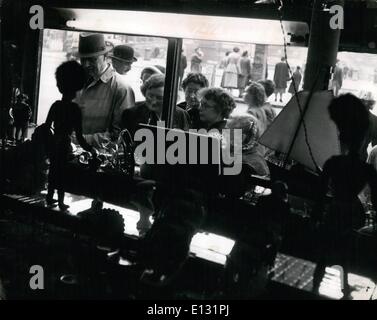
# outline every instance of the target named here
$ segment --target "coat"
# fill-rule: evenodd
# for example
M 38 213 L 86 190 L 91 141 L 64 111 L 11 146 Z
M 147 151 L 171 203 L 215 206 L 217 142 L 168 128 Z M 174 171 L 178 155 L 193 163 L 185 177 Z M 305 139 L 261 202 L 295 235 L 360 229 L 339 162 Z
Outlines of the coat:
M 228 56 L 227 60 L 227 64 L 224 71 L 224 74 L 222 86 L 225 88 L 238 88 L 238 74 L 240 73 L 239 66 L 240 55 L 237 53 L 233 52 Z
M 242 57 L 240 60 L 239 64 L 240 66 L 240 74 L 247 77 L 250 76 L 251 72 L 251 63 L 250 59 L 246 57 Z
M 191 72 L 196 73 L 201 73 L 202 71 L 202 65 L 201 65 L 203 58 L 202 56 L 196 53 L 192 55 L 191 60 Z
M 334 85 L 335 83 L 340 87 L 338 88 L 342 87 L 343 77 L 343 72 L 341 68 L 337 66 L 334 69 L 333 77 L 332 80 Z
M 242 57 L 240 60 L 239 64 L 240 68 L 240 72 L 238 80 L 238 87 L 240 88 L 244 88 L 246 87 L 251 76 L 251 62 L 249 58 L 247 57 Z
M 188 112 L 190 124 L 190 129 L 197 129 L 197 130 L 201 129 L 206 128 L 206 124 L 202 121 L 200 119 L 200 115 L 199 108 L 187 108 L 187 104 L 185 100 L 177 105 L 180 108 Z
M 234 73 L 238 75 L 240 73 L 239 66 L 240 56 L 238 53 L 234 52 L 230 53 L 227 59 L 227 64 L 225 70 L 225 72 L 230 73 Z
M 286 89 L 287 87 L 287 82 L 289 79 L 289 73 L 288 68 L 285 62 L 279 62 L 275 67 L 274 80 L 274 84 L 275 82 L 276 89 Z
M 124 110 L 122 117 L 122 129 L 128 129 L 132 137 L 139 128 L 140 123 L 155 125 L 157 124 L 157 118 L 148 108 L 145 102 L 139 102 L 134 107 Z M 173 128 L 176 128 L 184 130 L 189 130 L 189 116 L 186 111 L 178 107 L 177 107 L 174 113 Z
M 179 77 L 183 78 L 184 72 L 187 67 L 187 60 L 186 56 L 182 53 L 181 55 L 181 59 L 179 69 Z
M 296 90 L 298 93 L 299 88 L 302 78 L 302 76 L 300 72 L 299 71 L 295 71 L 293 74 L 292 78 L 294 79 Z M 294 86 L 292 81 L 289 87 L 288 92 L 292 94 L 293 96 L 295 93 Z

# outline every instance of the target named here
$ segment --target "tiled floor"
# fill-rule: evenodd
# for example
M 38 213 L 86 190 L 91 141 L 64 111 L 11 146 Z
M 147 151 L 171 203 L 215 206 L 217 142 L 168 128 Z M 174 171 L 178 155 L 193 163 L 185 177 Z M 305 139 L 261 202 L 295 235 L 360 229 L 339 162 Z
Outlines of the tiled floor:
M 311 291 L 314 271 L 316 265 L 312 262 L 282 254 L 278 254 L 273 271 L 274 274 L 271 280 L 296 288 L 307 291 Z M 325 276 L 322 280 L 319 290 L 319 294 L 326 297 L 334 299 L 340 299 L 344 296 L 341 291 L 340 269 L 336 266 L 331 267 L 327 267 Z M 349 273 L 348 280 L 351 287 L 351 298 L 354 300 L 370 300 L 376 287 L 376 283 L 370 279 L 357 274 Z

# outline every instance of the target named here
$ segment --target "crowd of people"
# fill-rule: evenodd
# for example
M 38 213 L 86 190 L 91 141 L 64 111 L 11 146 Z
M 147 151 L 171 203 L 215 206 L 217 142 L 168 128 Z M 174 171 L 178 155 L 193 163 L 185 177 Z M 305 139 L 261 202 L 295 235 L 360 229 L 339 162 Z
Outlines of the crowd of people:
M 219 68 L 224 70 L 221 81 L 221 87 L 227 90 L 233 95 L 235 90 L 238 90 L 238 95 L 240 99 L 244 96 L 245 88 L 249 86 L 253 81 L 253 68 L 249 53 L 247 50 L 240 53 L 240 48 L 234 46 L 233 52 L 227 51 L 224 57 L 220 63 Z M 287 89 L 287 83 L 291 81 L 288 92 L 293 95 L 299 91 L 302 80 L 301 66 L 297 66 L 291 77 L 286 61 L 284 57 L 282 57 L 280 62 L 275 65 L 273 81 L 274 85 L 275 103 L 279 94 L 279 101 L 283 103 L 283 96 Z
M 133 89 L 119 76 L 126 74 L 137 60 L 131 46 L 123 45 L 108 47 L 102 34 L 80 34 L 78 51 L 74 56 L 81 61 L 75 63 L 83 69 L 84 80 L 77 90 L 68 94 L 75 105 L 75 113 L 81 117 L 80 125 L 71 121 L 70 128 L 62 130 L 63 140 L 68 142 L 74 130 L 73 141 L 78 143 L 88 150 L 99 149 L 116 141 L 121 130 L 127 129 L 132 137 L 142 123 L 156 125 L 162 118 L 165 83 L 165 69 L 159 66 L 148 66 L 143 69 L 140 76 L 142 82 L 141 91 L 145 100 L 136 103 Z M 264 80 L 257 82 L 250 81 L 251 66 L 247 51 L 240 55 L 240 49 L 236 46 L 223 62 L 224 71 L 222 84 L 223 88 L 209 87 L 209 81 L 201 71 L 199 58 L 203 58 L 203 52 L 199 47 L 195 52 L 197 66 L 191 62 L 191 71 L 182 80 L 181 84 L 185 100 L 177 105 L 174 111 L 173 128 L 185 130 L 194 129 L 217 130 L 221 131 L 226 128 L 235 129 L 240 127 L 243 131 L 242 154 L 243 163 L 249 168 L 248 173 L 263 176 L 269 176 L 269 170 L 266 160 L 267 149 L 258 143 L 259 139 L 276 117 L 275 111 L 267 99 L 275 93 L 275 100 L 286 91 L 289 74 L 284 58 L 276 65 L 274 81 Z M 233 117 L 232 112 L 236 106 L 233 96 L 228 89 L 237 88 L 241 78 L 243 99 L 247 106 L 247 112 Z M 67 119 L 73 115 L 59 115 L 55 103 L 51 108 L 46 122 L 59 128 L 59 118 Z M 292 93 L 297 92 L 302 76 L 298 66 L 292 76 L 292 82 L 288 91 Z M 58 87 L 66 101 L 65 94 L 59 82 L 68 80 L 59 80 Z M 64 204 L 60 200 L 59 205 L 64 209 Z M 47 203 L 51 203 L 51 193 Z M 60 154 L 58 158 L 66 158 Z M 67 75 L 68 79 L 73 77 Z
M 142 81 L 141 91 L 145 100 L 136 103 L 132 89 L 120 76 L 128 72 L 136 60 L 131 47 L 126 45 L 108 48 L 102 34 L 80 34 L 78 51 L 75 55 L 77 59 L 64 62 L 57 69 L 55 74 L 58 88 L 63 97 L 52 104 L 44 124 L 39 127 L 36 132 L 43 132 L 47 137 L 47 151 L 50 162 L 46 203 L 51 208 L 57 204 L 62 211 L 68 210 L 68 205 L 64 201 L 64 167 L 72 157 L 72 142 L 80 145 L 83 149 L 92 154 L 93 159 L 98 158 L 98 150 L 109 144 L 116 143 L 120 132 L 127 129 L 132 137 L 141 123 L 155 125 L 162 117 L 165 83 L 165 70 L 155 66 L 150 66 L 143 69 L 140 77 Z M 248 105 L 248 112 L 233 117 L 232 112 L 237 106 L 231 94 L 222 88 L 210 87 L 208 79 L 200 72 L 189 72 L 182 81 L 185 100 L 174 108 L 173 128 L 185 130 L 194 129 L 217 129 L 220 134 L 225 129 L 242 129 L 242 139 L 240 149 L 242 153 L 242 170 L 240 175 L 227 177 L 212 184 L 213 188 L 219 191 L 239 196 L 246 190 L 250 175 L 269 176 L 269 171 L 265 156 L 266 149 L 257 142 L 274 117 L 273 109 L 266 101 L 266 90 L 270 95 L 274 85 L 271 81 L 266 81 L 245 86 L 245 101 Z M 161 232 L 179 226 L 180 232 L 173 232 L 169 238 L 176 237 L 176 243 L 184 247 L 176 249 L 182 254 L 180 260 L 184 259 L 188 251 L 187 245 L 201 224 L 208 209 L 208 196 L 182 185 L 180 188 L 164 187 L 163 196 L 149 192 L 139 196 L 139 200 L 150 203 L 155 207 L 142 216 L 145 223 L 154 212 L 157 220 L 150 230 L 145 230 L 144 224 L 137 224 L 146 237 L 140 254 L 155 247 L 147 242 L 150 237 L 161 242 L 166 240 Z M 177 267 L 177 254 L 166 259 L 172 259 L 170 266 L 168 260 L 162 263 L 159 257 L 152 259 L 156 252 L 142 259 L 145 266 L 153 265 L 160 273 L 173 272 Z M 56 191 L 58 195 L 57 201 L 53 198 Z
M 50 165 L 47 206 L 55 206 L 54 191 L 58 190 L 58 205 L 61 210 L 67 210 L 68 206 L 64 203 L 63 168 L 72 153 L 71 142 L 76 142 L 95 158 L 98 154 L 98 149 L 116 141 L 121 131 L 127 129 L 133 137 L 141 124 L 156 125 L 162 116 L 165 86 L 165 70 L 158 66 L 149 66 L 143 69 L 140 76 L 142 81 L 141 92 L 146 100 L 136 103 L 132 88 L 119 76 L 126 74 L 132 67 L 132 63 L 136 61 L 132 47 L 123 44 L 112 48 L 107 47 L 102 34 L 80 34 L 77 56 L 80 61 L 66 61 L 56 69 L 57 86 L 62 95 L 51 107 L 44 125 L 47 133 L 55 129 L 49 151 Z M 236 178 L 222 180 L 224 188 L 238 197 L 246 190 L 248 178 L 252 175 L 268 177 L 270 173 L 266 158 L 268 150 L 257 142 L 274 120 L 276 113 L 267 99 L 273 94 L 281 100 L 290 79 L 284 58 L 276 67 L 274 80 L 250 81 L 251 66 L 247 51 L 240 55 L 238 47 L 223 60 L 224 74 L 221 87 L 211 87 L 200 66 L 203 55 L 200 49 L 196 50 L 195 64 L 191 63 L 191 72 L 182 78 L 181 84 L 185 99 L 174 108 L 173 128 L 184 130 L 194 129 L 217 130 L 221 133 L 225 129 L 241 129 L 242 171 Z M 327 262 L 326 252 L 331 248 L 348 247 L 349 232 L 364 225 L 364 211 L 357 196 L 367 183 L 370 187 L 373 206 L 377 211 L 377 181 L 376 164 L 366 164 L 366 146 L 375 136 L 370 113 L 364 102 L 348 93 L 334 99 L 329 107 L 330 117 L 338 127 L 341 155 L 331 158 L 325 163 L 322 174 L 322 189 L 318 199 L 318 209 L 314 217 L 326 244 L 322 251 L 315 274 L 314 289 L 317 290 Z M 187 202 L 187 193 L 177 189 L 168 191 L 174 201 L 161 205 L 162 211 L 174 211 L 170 216 L 175 221 L 181 219 L 181 229 L 189 224 L 190 228 L 182 244 L 186 249 L 195 228 L 199 227 L 207 208 L 203 195 L 193 190 L 189 194 L 198 209 L 187 209 L 187 212 L 200 211 L 196 217 L 198 221 L 194 227 L 187 217 L 173 215 L 177 208 L 193 206 Z M 238 88 L 241 82 L 242 95 L 248 110 L 242 114 L 231 114 L 237 105 L 230 89 Z M 293 80 L 288 91 L 293 94 L 298 91 L 302 76 L 298 66 L 292 76 Z M 169 231 L 171 220 L 165 215 L 153 228 L 152 238 L 159 234 L 158 226 Z M 280 184 L 273 196 L 287 204 L 286 196 L 277 196 L 282 189 L 286 190 L 285 184 Z M 31 116 L 29 110 L 26 117 L 16 125 L 23 131 L 25 121 Z M 19 109 L 27 109 L 22 95 Z M 330 189 L 332 193 L 331 203 L 325 202 Z M 370 162 L 375 161 L 375 151 L 371 153 Z M 177 239 L 182 237 L 183 232 L 177 235 Z M 15 107 L 14 116 L 19 111 Z

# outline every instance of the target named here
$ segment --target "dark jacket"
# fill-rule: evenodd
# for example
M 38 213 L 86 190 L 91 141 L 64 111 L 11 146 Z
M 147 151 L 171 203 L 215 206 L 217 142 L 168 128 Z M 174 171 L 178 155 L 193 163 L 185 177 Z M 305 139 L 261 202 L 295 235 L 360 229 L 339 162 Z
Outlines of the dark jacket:
M 341 88 L 343 81 L 343 72 L 341 68 L 337 66 L 335 66 L 333 73 L 333 82 L 337 82 Z
M 187 108 L 187 104 L 185 100 L 184 102 L 179 103 L 177 106 L 187 111 L 188 115 L 189 115 L 190 125 L 190 129 L 195 129 L 200 130 L 198 129 L 206 128 L 206 124 L 200 120 L 199 109 L 200 108 Z
M 135 133 L 139 128 L 141 126 L 138 124 L 145 124 L 156 125 L 158 120 L 158 119 L 154 112 L 151 112 L 148 108 L 145 102 L 139 102 L 134 107 L 124 110 L 122 117 L 122 129 L 128 129 L 133 137 Z M 189 116 L 187 112 L 181 108 L 177 107 L 174 113 L 173 128 L 185 130 L 189 130 Z
M 278 89 L 286 89 L 287 87 L 287 82 L 289 79 L 289 73 L 288 68 L 285 62 L 279 62 L 275 67 L 274 82 L 277 90 Z
M 219 121 L 213 124 L 208 127 L 207 126 L 207 130 L 209 130 L 216 129 L 220 131 L 218 132 L 222 132 L 222 131 L 225 127 L 227 122 L 226 120 L 222 120 L 220 121 Z
M 12 110 L 12 113 L 14 118 L 14 122 L 16 126 L 20 125 L 27 124 L 32 114 L 31 108 L 27 103 L 22 101 L 18 101 L 14 106 Z
M 183 54 L 181 54 L 181 60 L 179 68 L 179 76 L 182 77 L 183 77 L 185 69 L 187 68 L 187 59 L 185 55 Z
M 288 92 L 292 94 L 293 96 L 295 93 L 295 87 L 296 89 L 297 93 L 299 91 L 299 87 L 302 79 L 302 75 L 299 71 L 295 71 L 292 76 L 292 80 L 293 79 L 289 87 Z M 294 83 L 293 81 L 294 79 Z M 294 85 L 295 83 L 295 86 Z

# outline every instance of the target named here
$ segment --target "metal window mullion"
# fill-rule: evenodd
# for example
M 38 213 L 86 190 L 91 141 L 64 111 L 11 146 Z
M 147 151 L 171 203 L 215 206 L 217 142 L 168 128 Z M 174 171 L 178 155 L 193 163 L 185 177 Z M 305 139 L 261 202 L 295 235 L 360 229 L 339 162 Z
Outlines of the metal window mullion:
M 173 121 L 176 103 L 177 101 L 178 77 L 179 64 L 180 60 L 180 56 L 182 48 L 182 39 L 170 38 L 168 42 L 166 72 L 163 107 L 162 119 L 165 123 L 166 127 L 171 128 L 173 125 Z

